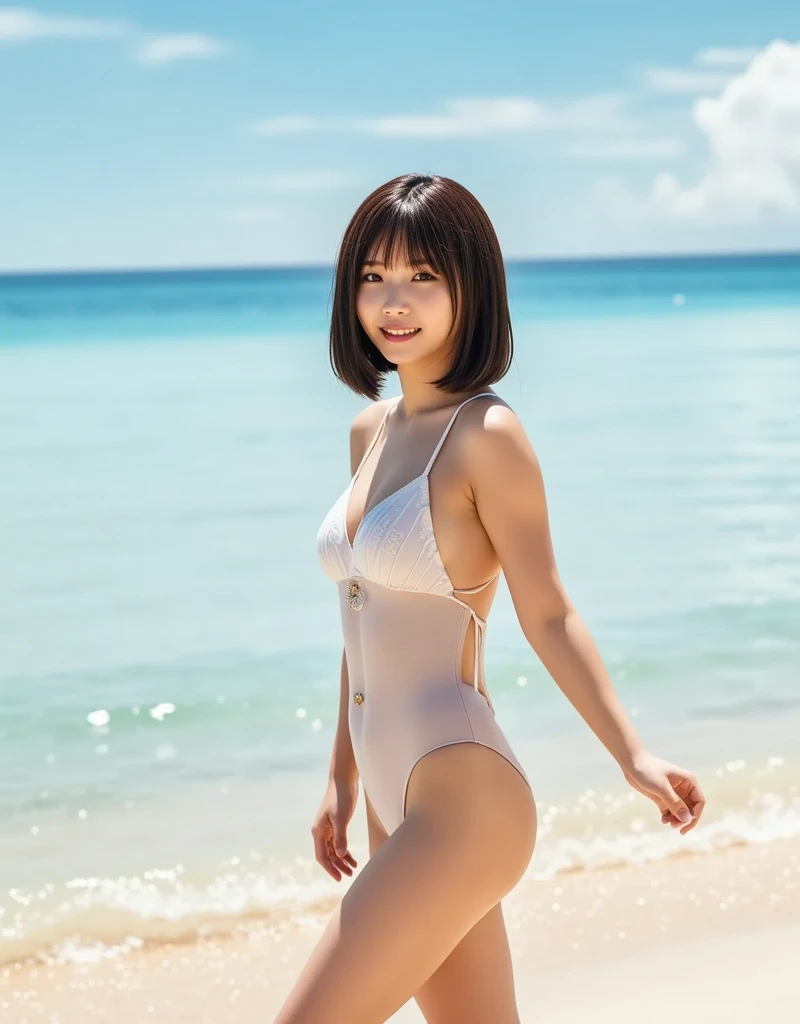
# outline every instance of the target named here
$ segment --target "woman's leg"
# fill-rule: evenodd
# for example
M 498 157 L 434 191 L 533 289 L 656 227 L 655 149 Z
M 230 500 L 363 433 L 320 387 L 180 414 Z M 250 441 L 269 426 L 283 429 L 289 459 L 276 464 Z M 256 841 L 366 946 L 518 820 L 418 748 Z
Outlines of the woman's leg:
M 428 1024 L 445 1024 L 493 1021 L 497 1024 L 519 1024 L 511 956 L 501 903 L 498 903 L 475 924 L 432 975 L 413 996 Z M 370 858 L 374 855 L 388 837 L 366 793 L 365 798 Z
M 471 742 L 435 749 L 417 763 L 409 783 L 406 820 L 382 843 L 352 883 L 312 953 L 274 1024 L 327 1024 L 332 1019 L 354 1024 L 381 1024 L 423 987 L 462 939 L 516 884 L 531 858 L 536 830 L 535 808 L 529 788 L 514 767 L 495 751 Z
M 499 902 L 477 922 L 414 996 L 427 1024 L 485 1024 L 490 1021 L 494 1024 L 519 1024 L 511 956 L 501 903 Z
M 364 792 L 368 833 L 369 853 L 370 858 L 374 856 L 379 848 L 388 839 L 388 835 L 373 808 L 368 795 Z

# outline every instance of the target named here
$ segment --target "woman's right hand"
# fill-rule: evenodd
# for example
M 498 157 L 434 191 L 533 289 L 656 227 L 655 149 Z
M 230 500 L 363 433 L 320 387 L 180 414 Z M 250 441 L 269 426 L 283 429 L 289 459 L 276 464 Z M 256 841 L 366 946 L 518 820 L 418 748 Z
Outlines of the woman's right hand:
M 341 781 L 331 777 L 311 830 L 314 841 L 316 860 L 336 881 L 340 881 L 343 873 L 351 876 L 357 863 L 348 850 L 346 834 L 347 826 L 355 811 L 358 793 L 358 779 Z

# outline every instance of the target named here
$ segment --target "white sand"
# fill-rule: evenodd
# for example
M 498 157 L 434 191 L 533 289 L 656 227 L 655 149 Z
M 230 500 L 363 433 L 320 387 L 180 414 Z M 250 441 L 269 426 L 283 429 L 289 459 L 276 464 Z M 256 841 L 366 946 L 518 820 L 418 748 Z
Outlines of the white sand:
M 685 856 L 636 867 L 561 875 L 547 882 L 524 880 L 504 903 L 514 960 L 522 1024 L 605 1024 L 659 1024 L 679 1020 L 683 1024 L 798 1024 L 800 1005 L 796 993 L 800 951 L 800 840 L 783 840 L 760 846 L 738 846 L 719 853 Z M 155 1021 L 201 1024 L 268 1024 L 276 1013 L 328 916 L 316 921 L 260 929 L 260 933 L 189 946 L 161 948 L 90 966 L 19 967 L 0 974 L 0 1019 L 5 1024 L 91 1024 L 99 1020 L 125 1024 L 151 1024 Z M 392 1022 L 419 1022 L 423 1019 L 412 1000 L 394 1015 Z M 350 1024 L 333 1013 L 330 1024 Z
M 800 961 L 800 923 L 707 939 L 628 956 L 596 967 L 569 968 L 518 981 L 518 996 L 522 1024 L 547 1021 L 562 1024 L 682 1024 L 752 1024 L 757 1021 L 772 1024 L 796 1024 L 800 1019 L 800 1004 L 795 981 Z M 391 1018 L 393 1024 L 411 1024 L 425 1021 L 411 1002 Z

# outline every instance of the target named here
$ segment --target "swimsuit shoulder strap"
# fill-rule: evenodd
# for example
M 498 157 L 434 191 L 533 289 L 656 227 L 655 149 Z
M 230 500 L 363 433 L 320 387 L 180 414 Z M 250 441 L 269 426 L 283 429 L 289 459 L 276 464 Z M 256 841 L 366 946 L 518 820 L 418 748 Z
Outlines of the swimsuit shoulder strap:
M 490 392 L 486 392 L 471 396 L 457 406 L 450 419 L 427 465 L 423 475 L 428 475 L 441 448 L 461 408 L 469 402 L 479 397 L 500 397 Z
M 387 405 L 385 412 L 379 425 L 367 447 L 352 478 L 351 483 L 354 483 L 361 471 L 369 455 L 383 431 L 390 411 L 399 401 L 402 395 Z

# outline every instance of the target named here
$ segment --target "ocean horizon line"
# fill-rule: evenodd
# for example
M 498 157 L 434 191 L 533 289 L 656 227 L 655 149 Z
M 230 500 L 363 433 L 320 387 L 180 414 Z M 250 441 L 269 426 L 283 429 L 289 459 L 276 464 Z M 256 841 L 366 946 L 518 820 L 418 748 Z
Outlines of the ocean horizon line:
M 800 260 L 800 248 L 792 250 L 779 250 L 765 249 L 689 252 L 650 252 L 631 254 L 567 255 L 516 257 L 503 259 L 507 267 L 535 267 L 539 269 L 554 269 L 611 266 L 623 268 L 639 265 L 659 267 L 690 263 L 696 265 L 725 262 L 732 265 L 755 262 L 766 264 L 786 260 Z M 4 281 L 103 278 L 131 278 L 154 277 L 286 273 L 302 273 L 312 271 L 333 272 L 335 263 L 310 261 L 306 263 L 248 263 L 146 266 L 24 269 L 0 269 L 0 282 Z

